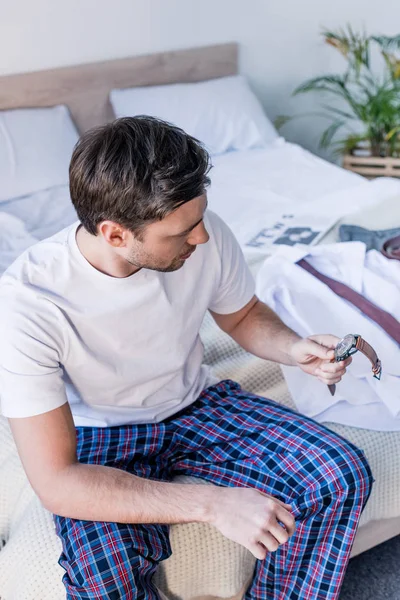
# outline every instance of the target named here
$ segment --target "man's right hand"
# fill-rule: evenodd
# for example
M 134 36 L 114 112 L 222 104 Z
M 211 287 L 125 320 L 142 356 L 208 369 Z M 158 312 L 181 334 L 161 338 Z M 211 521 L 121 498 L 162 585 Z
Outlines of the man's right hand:
M 280 545 L 286 543 L 295 531 L 295 521 L 289 505 L 272 496 L 263 493 L 253 488 L 244 488 L 230 487 L 224 488 L 218 487 L 215 494 L 215 502 L 209 522 L 213 525 L 226 537 L 244 546 L 258 559 L 265 559 L 268 550 L 272 552 L 277 550 Z M 286 529 L 279 524 L 278 520 L 284 524 Z

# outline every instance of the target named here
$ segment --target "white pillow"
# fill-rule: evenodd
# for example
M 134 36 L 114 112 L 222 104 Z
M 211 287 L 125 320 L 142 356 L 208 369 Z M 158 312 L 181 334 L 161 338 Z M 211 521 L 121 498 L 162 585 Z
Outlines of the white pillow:
M 0 111 L 0 202 L 5 201 L 59 185 L 64 185 L 68 183 L 68 169 L 73 148 L 79 137 L 66 106 L 60 105 L 55 107 L 45 108 L 35 108 Z
M 138 87 L 126 89 L 113 89 L 109 95 L 116 117 L 131 116 L 142 114 L 154 116 L 175 124 L 204 143 L 208 150 L 214 155 L 233 150 L 241 150 L 266 146 L 279 136 L 275 129 L 264 113 L 260 103 L 243 76 L 236 75 L 195 83 L 189 83 L 155 86 Z

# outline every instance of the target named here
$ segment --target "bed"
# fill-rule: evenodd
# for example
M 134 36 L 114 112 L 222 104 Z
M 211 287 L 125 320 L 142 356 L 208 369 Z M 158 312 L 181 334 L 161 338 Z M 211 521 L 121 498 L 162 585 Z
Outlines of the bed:
M 339 222 L 344 221 L 377 228 L 400 225 L 400 183 L 386 178 L 371 182 L 316 157 L 297 146 L 279 138 L 268 147 L 220 154 L 213 159 L 212 182 L 209 194 L 210 207 L 228 222 L 241 243 L 252 272 L 256 275 L 266 256 L 247 244 L 252 225 L 243 230 L 243 219 L 246 213 L 258 215 L 267 209 L 271 212 L 293 207 L 293 202 L 329 217 L 336 213 L 334 228 L 327 225 L 325 235 L 318 243 L 336 241 Z M 236 43 L 130 58 L 0 78 L 0 109 L 47 106 L 66 103 L 80 132 L 114 118 L 109 99 L 110 89 L 208 80 L 236 74 L 238 67 L 238 49 Z M 53 531 L 51 515 L 43 509 L 28 483 L 17 455 L 6 420 L 0 416 L 0 597 L 4 600 L 56 600 L 65 597 L 61 578 L 63 571 L 57 563 L 61 544 Z M 211 526 L 194 523 L 171 526 L 172 556 L 159 567 L 155 581 L 161 593 L 174 600 L 201 597 L 241 597 L 254 569 L 255 560 L 247 550 L 228 540 Z M 324 424 L 364 449 L 377 481 L 362 516 L 352 552 L 354 556 L 400 533 L 400 434 L 396 432 L 377 432 L 330 423 Z M 74 221 L 76 217 L 69 200 L 68 186 L 61 185 L 7 202 L 2 202 L 0 217 L 0 273 L 23 248 L 54 233 Z M 295 408 L 279 366 L 247 354 L 216 326 L 208 314 L 202 326 L 201 334 L 205 347 L 205 360 L 219 377 L 236 379 L 246 389 Z

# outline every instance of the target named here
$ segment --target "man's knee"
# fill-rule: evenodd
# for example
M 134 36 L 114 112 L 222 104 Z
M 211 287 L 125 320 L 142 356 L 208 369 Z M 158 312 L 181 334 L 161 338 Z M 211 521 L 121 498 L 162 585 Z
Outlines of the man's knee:
M 356 493 L 364 507 L 371 493 L 374 480 L 372 470 L 367 459 L 364 451 L 349 441 L 338 437 L 338 443 L 332 445 L 328 452 L 335 465 L 334 475 L 335 483 L 339 487 L 347 490 L 351 493 Z
M 357 467 L 359 471 L 359 480 L 363 488 L 364 503 L 363 505 L 364 507 L 369 498 L 372 491 L 374 481 L 375 481 L 372 470 L 366 456 L 364 451 L 360 448 L 356 448 L 356 452 L 358 457 Z

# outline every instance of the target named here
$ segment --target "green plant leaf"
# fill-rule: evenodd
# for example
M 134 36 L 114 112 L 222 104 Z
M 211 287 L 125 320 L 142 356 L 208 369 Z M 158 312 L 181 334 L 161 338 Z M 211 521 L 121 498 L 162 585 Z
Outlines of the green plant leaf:
M 331 118 L 331 123 L 321 136 L 320 147 L 326 147 L 331 144 L 349 152 L 358 143 L 368 140 L 372 152 L 379 156 L 390 155 L 400 152 L 400 58 L 396 54 L 400 49 L 400 34 L 395 36 L 369 36 L 363 31 L 355 31 L 350 24 L 345 27 L 334 31 L 325 30 L 322 34 L 326 43 L 333 47 L 342 54 L 347 63 L 343 74 L 324 75 L 310 79 L 297 87 L 292 95 L 313 92 L 322 93 L 334 100 L 340 98 L 340 102 L 335 106 L 336 102 L 327 102 L 320 107 L 328 112 L 322 116 Z M 370 61 L 370 45 L 375 42 L 380 48 L 385 64 L 385 71 L 372 71 Z M 353 133 L 338 142 L 335 141 L 337 132 L 345 125 L 356 121 L 363 125 L 362 135 Z
M 343 89 L 344 85 L 343 78 L 337 75 L 327 75 L 313 78 L 305 82 L 296 88 L 292 95 L 295 95 L 311 91 L 334 91 L 336 88 Z
M 345 125 L 345 121 L 336 120 L 322 133 L 319 145 L 321 148 L 328 148 L 331 143 L 333 138 L 339 129 L 344 125 Z
M 364 134 L 351 134 L 346 137 L 341 139 L 334 142 L 334 154 L 348 154 L 352 153 L 352 151 L 356 149 L 358 145 L 362 142 L 368 141 L 368 137 Z
M 376 42 L 384 51 L 389 52 L 397 50 L 400 50 L 400 34 L 393 36 L 387 36 L 383 35 L 373 36 L 372 35 L 370 39 Z
M 332 106 L 323 104 L 321 106 L 326 110 L 337 115 L 344 117 L 351 120 L 358 118 L 353 114 Z
M 343 56 L 347 58 L 350 48 L 349 41 L 343 31 L 336 32 L 324 30 L 322 33 L 325 39 L 325 42 L 330 45 L 337 49 Z
M 393 80 L 400 80 L 400 60 L 393 54 L 382 50 L 382 55 L 386 63 L 387 68 Z
M 394 136 L 400 132 L 400 125 L 399 125 L 390 130 L 386 135 L 385 138 L 388 141 L 390 141 L 393 137 Z
M 278 115 L 274 120 L 274 125 L 277 130 L 280 130 L 283 126 L 294 118 L 293 116 L 282 115 Z

